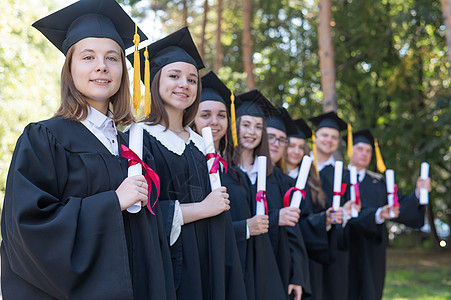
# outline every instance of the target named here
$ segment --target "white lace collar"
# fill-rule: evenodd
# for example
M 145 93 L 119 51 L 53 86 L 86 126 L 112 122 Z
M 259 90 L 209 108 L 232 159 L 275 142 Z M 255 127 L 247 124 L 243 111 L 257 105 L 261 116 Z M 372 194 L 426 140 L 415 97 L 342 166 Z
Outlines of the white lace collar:
M 187 125 L 184 130 L 188 131 L 189 135 L 188 143 L 184 143 L 186 142 L 169 129 L 165 131 L 165 127 L 159 124 L 155 125 L 148 125 L 144 123 L 139 123 L 150 135 L 154 137 L 164 146 L 169 150 L 180 156 L 185 150 L 187 144 L 192 141 L 195 146 L 205 155 L 204 143 L 202 137 L 195 132 Z

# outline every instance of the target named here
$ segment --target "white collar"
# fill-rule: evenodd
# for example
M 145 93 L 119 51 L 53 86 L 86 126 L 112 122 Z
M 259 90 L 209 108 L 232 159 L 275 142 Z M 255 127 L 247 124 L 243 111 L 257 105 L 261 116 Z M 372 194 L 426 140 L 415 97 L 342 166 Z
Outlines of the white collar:
M 300 169 L 300 166 L 297 166 L 297 167 L 289 171 L 287 175 L 291 177 L 292 178 L 296 179 L 298 177 Z
M 112 128 L 116 136 L 117 134 L 117 130 L 114 122 L 112 119 L 113 115 L 108 109 L 107 114 L 108 115 L 105 115 L 96 109 L 90 106 L 88 106 L 88 113 L 86 119 L 82 120 L 81 122 L 85 124 L 90 123 L 96 127 L 100 129 L 103 128 L 111 129 Z M 111 128 L 107 128 L 108 124 L 112 124 Z
M 329 159 L 322 163 L 317 162 L 317 166 L 316 166 L 319 173 L 324 167 L 325 167 L 329 165 L 335 166 L 335 159 L 332 154 L 329 158 Z M 310 157 L 311 157 L 313 161 L 314 159 L 313 151 L 310 152 Z
M 363 170 L 357 171 L 358 179 L 359 182 L 362 182 L 366 174 L 366 169 L 361 169 Z M 350 163 L 348 166 L 349 171 L 352 165 Z
M 188 126 L 184 128 L 189 134 L 188 143 L 185 143 L 185 141 L 170 130 L 159 124 L 154 125 L 150 125 L 140 122 L 142 123 L 137 123 L 141 126 L 152 136 L 156 138 L 159 142 L 169 150 L 180 156 L 185 150 L 187 144 L 191 141 L 192 141 L 197 148 L 205 155 L 205 150 L 203 140 L 201 136 L 196 133 Z
M 258 158 L 256 155 L 252 167 L 253 168 L 249 171 L 245 168 L 243 166 L 239 165 L 240 169 L 246 174 L 247 174 L 252 184 L 255 184 L 257 178 L 258 172 Z

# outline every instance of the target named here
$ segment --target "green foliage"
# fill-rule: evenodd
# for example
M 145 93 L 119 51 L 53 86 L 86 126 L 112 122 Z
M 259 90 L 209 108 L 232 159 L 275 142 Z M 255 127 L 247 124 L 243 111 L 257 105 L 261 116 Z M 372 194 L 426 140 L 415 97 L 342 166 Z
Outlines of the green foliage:
M 59 99 L 59 71 L 61 67 L 63 55 L 55 48 L 35 29 L 30 26 L 34 21 L 56 9 L 54 0 L 42 0 L 38 3 L 32 0 L 20 1 L 7 0 L 0 3 L 0 117 L 0 191 L 4 191 L 7 172 L 16 141 L 25 126 L 30 122 L 50 117 L 56 109 Z

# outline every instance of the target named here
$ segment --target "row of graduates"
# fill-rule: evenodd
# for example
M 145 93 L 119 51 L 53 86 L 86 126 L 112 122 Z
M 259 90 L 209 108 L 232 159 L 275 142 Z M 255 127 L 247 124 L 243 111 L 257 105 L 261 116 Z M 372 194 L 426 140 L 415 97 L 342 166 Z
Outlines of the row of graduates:
M 212 72 L 200 79 L 199 71 L 204 65 L 186 27 L 150 45 L 147 60 L 144 49 L 130 58 L 138 68 L 136 58 L 150 63 L 151 112 L 139 125 L 144 129 L 142 162 L 128 148 L 128 135 L 117 130 L 115 125 L 127 125 L 134 121 L 130 106 L 129 82 L 125 62 L 125 49 L 146 39 L 145 35 L 114 0 L 81 0 L 32 24 L 67 56 L 61 75 L 61 105 L 53 118 L 28 125 L 17 142 L 8 175 L 2 218 L 2 292 L 5 299 L 283 299 L 289 298 L 336 299 L 379 299 L 383 282 L 381 270 L 385 253 L 385 226 L 374 218 L 390 218 L 388 210 L 394 210 L 400 221 L 419 227 L 424 211 L 415 196 L 401 197 L 401 211 L 386 206 L 384 181 L 367 171 L 361 186 L 362 208 L 358 219 L 349 220 L 351 203 L 346 192 L 342 197 L 342 208 L 336 211 L 331 210 L 333 163 L 320 168 L 326 151 L 336 151 L 330 146 L 321 147 L 321 131 L 335 130 L 338 136 L 343 121 L 332 113 L 317 117 L 317 152 L 319 177 L 312 168 L 300 209 L 287 207 L 283 197 L 295 183 L 276 163 L 286 166 L 294 175 L 301 160 L 289 166 L 290 154 L 286 155 L 286 165 L 280 161 L 290 138 L 288 149 L 310 137 L 306 127 L 297 127 L 283 109 L 277 109 L 258 91 L 245 92 L 236 98 Z M 223 187 L 211 191 L 203 141 L 199 134 L 205 126 L 211 126 L 216 152 L 227 160 L 219 169 Z M 268 156 L 266 188 L 267 215 L 256 216 L 256 156 Z M 143 164 L 147 174 L 127 177 L 128 159 Z M 137 202 L 146 207 L 133 215 L 126 210 Z M 140 65 L 144 82 L 146 63 Z M 367 248 L 353 248 L 353 241 L 359 241 L 358 246 Z M 347 284 L 351 287 L 358 287 L 353 295 Z M 365 193 L 365 179 L 370 186 Z M 359 278 L 349 280 L 350 273 Z M 430 182 L 418 182 L 422 187 Z

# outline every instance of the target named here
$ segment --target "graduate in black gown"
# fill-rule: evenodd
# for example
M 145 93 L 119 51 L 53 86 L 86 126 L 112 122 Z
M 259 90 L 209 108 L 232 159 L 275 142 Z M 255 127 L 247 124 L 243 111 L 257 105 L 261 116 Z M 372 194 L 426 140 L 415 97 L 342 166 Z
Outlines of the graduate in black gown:
M 430 191 L 430 180 L 418 179 L 416 192 L 403 196 L 398 192 L 400 208 L 389 206 L 387 202 L 387 194 L 384 176 L 367 170 L 368 165 L 370 164 L 374 147 L 374 137 L 367 128 L 353 133 L 353 153 L 350 159 L 350 166 L 355 166 L 357 170 L 362 208 L 358 218 L 350 222 L 350 259 L 349 282 L 349 299 L 375 300 L 382 299 L 385 275 L 387 238 L 387 230 L 385 224 L 385 220 L 401 223 L 414 228 L 420 228 L 424 222 L 425 207 L 418 204 L 419 188 L 425 187 Z M 391 217 L 390 210 L 394 213 Z
M 211 191 L 203 142 L 202 138 L 188 126 L 193 121 L 198 109 L 200 96 L 201 80 L 198 70 L 204 66 L 187 27 L 185 27 L 154 43 L 149 46 L 150 59 L 151 113 L 141 124 L 144 129 L 144 144 L 152 153 L 155 158 L 156 170 L 160 178 L 161 190 L 159 201 L 161 206 L 172 258 L 174 279 L 178 299 L 246 299 L 244 282 L 233 229 L 229 213 L 223 213 L 230 209 L 228 195 L 224 186 Z
M 286 191 L 295 186 L 295 180 L 284 173 L 285 165 L 284 155 L 288 142 L 287 135 L 292 135 L 298 133 L 295 124 L 286 110 L 282 107 L 278 107 L 274 114 L 266 119 L 267 130 L 269 146 L 271 161 L 274 166 L 274 173 L 278 183 Z M 302 296 L 307 297 L 311 292 L 309 270 L 309 262 L 303 236 L 299 226 L 299 220 L 293 221 L 297 218 L 301 218 L 297 209 L 289 207 L 289 203 L 283 203 L 282 207 L 291 214 L 292 220 L 289 219 L 285 220 L 279 219 L 279 224 L 288 225 L 287 230 L 289 234 L 291 251 L 293 252 L 292 256 L 300 260 L 300 269 L 294 270 L 295 275 L 299 280 L 301 288 L 294 293 L 296 295 L 295 299 L 301 299 Z M 302 211 L 302 220 L 309 214 L 309 210 L 304 207 Z M 294 222 L 294 227 L 292 222 Z
M 323 275 L 323 266 L 330 264 L 330 246 L 331 232 L 327 230 L 327 222 L 328 218 L 325 205 L 325 195 L 323 191 L 321 182 L 313 163 L 309 172 L 305 189 L 305 197 L 301 202 L 301 215 L 298 223 L 301 229 L 309 258 L 309 267 L 311 291 L 311 296 L 303 295 L 303 299 L 322 299 L 323 283 L 322 279 Z M 288 145 L 286 150 L 285 163 L 285 167 L 288 175 L 297 180 L 304 155 L 310 154 L 310 149 L 307 144 L 307 139 L 313 136 L 310 128 L 303 119 L 294 120 L 296 132 L 288 134 Z
M 267 215 L 253 215 L 256 209 L 255 200 L 252 196 L 252 187 L 246 175 L 236 166 L 229 166 L 226 173 L 224 167 L 219 168 L 221 182 L 227 189 L 230 202 L 230 213 L 232 218 L 238 250 L 245 281 L 248 300 L 257 299 L 268 300 L 285 298 L 286 293 L 279 274 L 277 265 L 268 235 L 269 221 Z M 229 123 L 231 100 L 231 92 L 212 71 L 202 77 L 202 90 L 199 108 L 192 128 L 198 133 L 202 135 L 202 128 L 209 126 L 212 130 L 214 144 L 216 153 L 223 156 L 227 147 L 233 148 L 233 138 L 230 130 Z
M 269 116 L 271 112 L 275 110 L 274 106 L 273 106 L 257 89 L 237 96 L 236 126 L 238 134 L 238 144 L 230 155 L 230 163 L 239 167 L 245 173 L 251 182 L 252 186 L 252 198 L 256 200 L 257 188 L 257 156 L 266 156 L 268 161 L 266 173 L 266 195 L 269 220 L 269 235 L 287 297 L 292 290 L 296 287 L 300 287 L 301 282 L 296 271 L 302 269 L 301 260 L 296 254 L 291 252 L 289 234 L 285 225 L 279 224 L 279 219 L 283 220 L 288 219 L 292 220 L 292 227 L 299 218 L 299 209 L 282 209 L 283 205 L 283 196 L 288 188 L 279 184 L 278 179 L 274 173 L 274 169 L 270 161 L 269 147 L 267 138 L 265 116 Z M 293 218 L 287 213 L 294 210 L 297 215 Z M 284 173 L 279 169 L 282 174 Z
M 334 182 L 335 160 L 333 153 L 338 149 L 338 145 L 340 141 L 340 131 L 347 129 L 347 124 L 333 112 L 329 112 L 309 119 L 317 128 L 314 145 L 315 153 L 314 158 L 316 166 L 319 172 L 323 190 L 326 196 L 327 231 L 330 231 L 330 263 L 323 266 L 322 293 L 322 299 L 339 299 L 348 300 L 348 295 L 349 247 L 349 228 L 348 223 L 351 213 L 351 203 L 349 193 L 349 173 L 345 167 L 342 174 L 342 183 L 348 184 L 345 193 L 341 195 L 340 202 L 340 207 L 337 212 L 333 210 L 332 204 L 334 193 L 333 188 Z M 359 212 L 360 206 L 355 206 Z
M 61 104 L 54 118 L 28 125 L 17 142 L 9 170 L 1 222 L 2 239 L 1 253 L 2 265 L 2 292 L 4 299 L 175 299 L 170 257 L 158 203 L 154 207 L 155 216 L 146 207 L 134 215 L 124 210 L 136 202 L 147 203 L 148 186 L 143 175 L 127 178 L 127 159 L 121 156 L 119 145 L 128 144 L 124 135 L 116 130 L 116 124 L 126 125 L 132 122 L 128 76 L 125 60 L 124 49 L 131 46 L 136 25 L 114 0 L 102 1 L 87 0 L 77 2 L 33 24 L 37 28 L 67 56 L 61 75 Z M 156 197 L 155 186 L 149 200 L 154 203 Z M 154 161 L 149 152 L 145 154 L 150 165 Z M 142 39 L 146 37 L 139 31 Z

